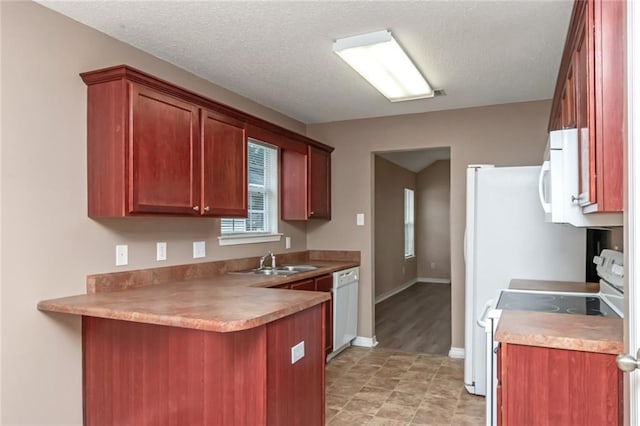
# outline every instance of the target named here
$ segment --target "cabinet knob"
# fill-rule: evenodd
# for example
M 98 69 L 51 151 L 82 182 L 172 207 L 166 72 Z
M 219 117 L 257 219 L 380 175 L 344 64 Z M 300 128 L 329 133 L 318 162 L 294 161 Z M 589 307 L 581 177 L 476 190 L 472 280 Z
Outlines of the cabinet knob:
M 195 211 L 199 211 L 200 207 L 199 209 L 199 206 L 194 206 L 193 209 Z
M 640 363 L 637 358 L 630 354 L 621 354 L 616 357 L 616 362 L 618 369 L 624 372 L 631 372 L 640 367 Z M 636 355 L 640 355 L 640 349 Z
M 210 207 L 211 206 L 205 206 L 204 209 L 205 212 L 209 212 L 211 210 Z
M 314 213 L 315 212 L 311 211 L 309 213 L 310 216 L 314 215 Z

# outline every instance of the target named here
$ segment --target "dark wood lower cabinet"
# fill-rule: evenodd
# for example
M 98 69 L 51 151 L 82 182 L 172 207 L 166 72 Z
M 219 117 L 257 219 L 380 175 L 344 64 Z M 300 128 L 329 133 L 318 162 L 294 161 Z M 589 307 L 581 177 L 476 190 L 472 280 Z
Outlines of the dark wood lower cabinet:
M 500 349 L 499 383 L 497 399 L 498 405 L 498 425 L 549 425 L 577 426 L 588 425 L 610 426 L 622 424 L 622 375 L 615 365 L 615 355 L 510 344 L 502 343 Z
M 274 287 L 277 288 L 286 288 L 296 290 L 318 291 L 329 292 L 331 299 L 323 304 L 326 311 L 325 318 L 325 355 L 329 355 L 333 350 L 333 295 L 332 291 L 333 287 L 333 275 L 324 275 L 313 279 L 303 280 Z
M 161 425 L 285 425 L 324 425 L 324 313 L 320 305 L 267 324 L 243 331 L 221 333 L 83 316 L 83 401 L 85 425 Z M 305 341 L 305 357 L 291 365 L 291 347 Z

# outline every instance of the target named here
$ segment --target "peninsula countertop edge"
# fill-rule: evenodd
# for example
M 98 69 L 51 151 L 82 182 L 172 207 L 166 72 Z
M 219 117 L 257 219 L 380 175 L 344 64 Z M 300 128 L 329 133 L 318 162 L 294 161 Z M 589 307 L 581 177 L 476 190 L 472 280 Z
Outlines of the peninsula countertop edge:
M 84 294 L 41 301 L 37 306 L 40 311 L 104 318 L 217 332 L 233 332 L 254 328 L 307 309 L 330 300 L 330 294 L 326 292 L 268 288 L 284 284 L 314 278 L 360 265 L 353 261 L 310 261 L 319 269 L 283 276 L 262 276 L 238 274 L 225 274 L 204 278 L 185 280 L 102 293 Z

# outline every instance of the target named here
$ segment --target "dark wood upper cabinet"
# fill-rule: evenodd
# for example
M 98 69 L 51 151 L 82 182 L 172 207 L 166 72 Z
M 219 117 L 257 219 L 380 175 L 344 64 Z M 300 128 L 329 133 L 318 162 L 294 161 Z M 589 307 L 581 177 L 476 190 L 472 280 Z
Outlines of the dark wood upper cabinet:
M 247 216 L 247 140 L 243 123 L 208 110 L 202 110 L 201 120 L 202 124 L 202 197 L 203 214 L 218 216 Z
M 281 216 L 283 220 L 306 220 L 312 218 L 331 219 L 331 152 L 309 145 L 306 152 L 283 149 L 281 155 Z
M 129 153 L 127 166 L 128 174 L 127 190 L 129 197 L 127 213 L 149 213 L 194 214 L 193 206 L 198 206 L 200 196 L 198 131 L 198 108 L 193 105 L 136 84 L 129 84 L 130 101 L 129 116 L 129 130 L 130 134 L 128 142 Z M 101 159 L 91 159 L 97 161 Z
M 625 2 L 600 0 L 576 0 L 574 6 L 555 91 L 549 124 L 549 131 L 564 128 L 577 128 L 579 141 L 579 193 L 579 202 L 585 213 L 598 212 L 618 212 L 623 210 L 623 109 L 625 101 L 624 86 L 624 49 L 625 39 L 624 30 Z
M 309 171 L 308 184 L 308 209 L 310 218 L 316 218 L 331 219 L 331 162 L 330 153 L 309 145 L 308 158 Z
M 93 217 L 117 217 L 141 215 L 161 215 L 247 217 L 247 138 L 253 137 L 278 146 L 283 153 L 281 178 L 283 219 L 291 212 L 291 220 L 305 220 L 309 217 L 330 218 L 330 190 L 329 183 L 331 147 L 225 105 L 219 103 L 127 66 L 121 65 L 80 74 L 88 88 L 87 117 L 88 216 Z

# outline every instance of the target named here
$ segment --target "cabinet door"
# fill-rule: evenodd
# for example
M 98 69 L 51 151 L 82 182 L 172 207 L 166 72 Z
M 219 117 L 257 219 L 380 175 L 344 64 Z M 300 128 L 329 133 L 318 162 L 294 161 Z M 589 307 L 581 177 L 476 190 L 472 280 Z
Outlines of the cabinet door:
M 194 105 L 136 84 L 130 84 L 130 110 L 128 154 L 128 213 L 199 214 L 194 208 L 198 207 L 200 199 L 200 179 L 198 135 L 198 108 Z
M 282 149 L 280 162 L 281 172 L 280 193 L 281 203 L 281 218 L 284 220 L 307 220 L 307 155 L 294 150 Z
M 619 424 L 622 402 L 620 383 L 622 376 L 615 363 L 615 355 L 502 343 L 501 386 L 502 424 L 515 425 L 562 425 L 571 426 L 592 425 L 613 426 Z
M 293 290 L 302 290 L 315 291 L 315 284 L 314 280 L 310 279 L 309 280 L 305 280 L 293 283 L 292 283 L 290 288 Z
M 625 91 L 625 48 L 626 42 L 624 30 L 625 22 L 625 1 L 594 1 L 594 25 L 595 99 L 596 146 L 595 150 L 597 177 L 596 175 L 597 210 L 607 212 L 623 211 L 623 175 L 624 161 L 623 152 L 624 140 L 623 136 L 624 120 L 623 112 L 626 100 Z
M 309 145 L 308 152 L 308 172 L 309 176 L 308 191 L 308 216 L 311 218 L 318 218 L 331 219 L 331 162 L 330 153 Z
M 563 129 L 572 128 L 576 127 L 575 95 L 575 86 L 573 66 L 570 65 L 562 94 L 561 105 L 561 125 Z
M 244 127 L 244 123 L 207 110 L 202 110 L 201 125 L 202 167 L 202 214 L 209 215 L 231 217 L 247 217 L 247 141 Z
M 587 19 L 582 26 L 579 33 L 573 58 L 576 84 L 576 123 L 578 131 L 579 155 L 579 168 L 580 172 L 579 183 L 579 195 L 580 205 L 587 205 L 596 203 L 596 187 L 595 180 L 596 176 L 595 145 L 595 135 L 592 130 L 593 116 L 593 82 L 590 52 L 589 45 L 591 39 L 587 32 Z

